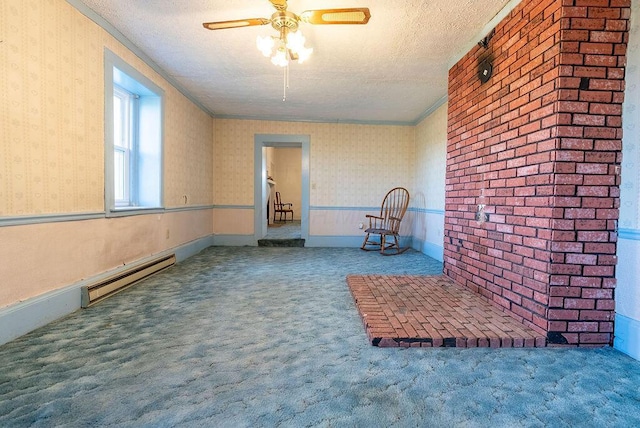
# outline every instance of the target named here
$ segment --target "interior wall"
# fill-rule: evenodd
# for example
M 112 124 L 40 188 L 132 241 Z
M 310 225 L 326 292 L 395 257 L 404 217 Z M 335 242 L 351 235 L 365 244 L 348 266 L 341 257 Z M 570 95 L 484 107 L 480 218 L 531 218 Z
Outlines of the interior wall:
M 415 182 L 414 191 L 412 195 L 413 223 L 413 247 L 438 260 L 443 261 L 444 210 L 447 143 L 447 110 L 448 106 L 446 102 L 431 113 L 416 126 L 416 158 L 414 163 L 415 173 Z
M 0 308 L 65 286 L 74 281 L 211 234 L 213 227 L 212 119 L 130 50 L 64 0 L 42 1 L 9 0 L 0 3 L 3 31 L 0 58 L 0 157 L 0 234 L 3 284 L 0 293 Z M 169 209 L 199 209 L 185 212 L 104 219 L 104 48 L 113 51 L 165 91 L 164 155 L 164 188 L 165 206 Z M 86 215 L 97 218 L 78 222 L 50 222 L 51 216 L 64 221 L 69 216 Z
M 276 182 L 275 190 L 281 193 L 282 203 L 293 203 L 292 209 L 294 210 L 293 217 L 296 221 L 301 219 L 302 184 L 302 148 L 275 148 L 274 153 L 275 165 L 273 178 Z
M 623 156 L 620 193 L 620 215 L 618 233 L 618 247 L 617 251 L 618 263 L 616 270 L 617 283 L 615 296 L 616 302 L 615 337 L 614 345 L 619 349 L 640 360 L 640 131 L 640 70 L 640 3 L 634 0 L 631 4 L 631 12 L 626 74 L 625 98 L 623 112 Z
M 265 149 L 265 153 L 267 168 L 267 177 L 273 177 L 275 169 L 275 148 L 273 147 L 266 147 Z
M 155 254 L 210 235 L 213 218 L 211 210 L 194 210 L 135 216 L 113 219 L 95 219 L 55 223 L 44 223 L 20 226 L 0 227 L 0 261 L 0 275 L 2 282 L 0 289 L 0 307 L 23 301 L 66 286 Z M 78 291 L 78 308 L 80 303 Z
M 289 134 L 310 136 L 310 235 L 334 237 L 347 236 L 359 237 L 364 235 L 358 224 L 365 219 L 365 214 L 379 209 L 382 199 L 389 189 L 396 186 L 407 187 L 411 191 L 414 180 L 415 129 L 411 126 L 286 122 L 230 119 L 214 119 L 214 198 L 216 205 L 216 217 L 221 218 L 217 224 L 225 227 L 215 229 L 216 235 L 230 235 L 234 231 L 253 231 L 253 224 L 238 225 L 238 221 L 246 222 L 250 216 L 238 218 L 238 210 L 253 210 L 254 134 Z
M 274 183 L 273 177 L 275 173 L 275 147 L 265 147 L 264 150 L 266 167 L 267 169 L 267 179 L 268 183 Z M 272 224 L 274 219 L 273 214 L 273 205 L 275 197 L 275 184 L 269 184 L 267 190 L 268 194 L 268 198 L 267 205 L 268 205 L 267 212 L 268 224 Z M 217 228 L 213 227 L 217 230 L 231 230 L 223 227 L 221 228 Z

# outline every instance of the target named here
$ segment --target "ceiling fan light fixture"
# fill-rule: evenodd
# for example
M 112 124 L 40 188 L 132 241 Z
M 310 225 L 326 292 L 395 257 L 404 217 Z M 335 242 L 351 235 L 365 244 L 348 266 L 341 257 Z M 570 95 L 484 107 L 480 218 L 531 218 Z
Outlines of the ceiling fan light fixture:
M 271 57 L 272 53 L 275 43 L 272 36 L 268 36 L 262 37 L 257 35 L 256 42 L 256 46 L 262 53 L 266 57 Z
M 314 49 L 305 47 L 306 40 L 301 31 L 290 32 L 282 29 L 279 37 L 265 36 L 257 36 L 256 41 L 256 45 L 259 51 L 266 57 L 271 57 L 271 62 L 277 66 L 284 67 L 288 65 L 290 61 L 296 61 L 300 64 L 309 59 Z M 272 50 L 277 46 L 275 53 Z
M 271 62 L 276 66 L 285 67 L 289 64 L 289 55 L 285 45 L 282 42 L 275 53 L 271 58 Z
M 288 33 L 287 38 L 287 48 L 295 52 L 298 52 L 304 49 L 304 45 L 306 40 L 304 36 L 302 35 L 301 31 L 292 32 Z
M 304 62 L 310 57 L 313 52 L 313 48 L 303 48 L 303 49 L 297 52 L 298 56 L 298 63 L 300 63 L 300 64 Z

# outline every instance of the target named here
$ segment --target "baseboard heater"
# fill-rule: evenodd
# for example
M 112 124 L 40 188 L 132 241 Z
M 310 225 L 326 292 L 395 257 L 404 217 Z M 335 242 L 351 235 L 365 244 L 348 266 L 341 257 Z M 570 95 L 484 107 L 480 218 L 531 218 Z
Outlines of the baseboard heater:
M 125 289 L 139 281 L 163 270 L 175 264 L 176 260 L 175 254 L 171 254 L 133 267 L 130 269 L 113 275 L 94 284 L 81 287 L 81 307 L 86 308 L 104 299 Z

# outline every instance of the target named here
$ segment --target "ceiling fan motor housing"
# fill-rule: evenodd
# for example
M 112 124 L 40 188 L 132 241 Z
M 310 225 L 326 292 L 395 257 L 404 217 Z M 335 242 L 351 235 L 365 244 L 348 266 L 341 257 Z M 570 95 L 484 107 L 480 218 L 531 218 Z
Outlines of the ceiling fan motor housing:
M 299 17 L 295 14 L 291 12 L 287 11 L 278 11 L 272 15 L 271 20 L 272 27 L 278 31 L 280 31 L 285 28 L 290 31 L 294 32 L 298 29 Z

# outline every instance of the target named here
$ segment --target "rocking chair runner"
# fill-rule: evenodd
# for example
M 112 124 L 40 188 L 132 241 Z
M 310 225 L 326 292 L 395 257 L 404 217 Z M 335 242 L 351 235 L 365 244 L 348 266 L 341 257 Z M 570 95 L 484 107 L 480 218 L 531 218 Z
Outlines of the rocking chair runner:
M 280 192 L 275 192 L 274 209 L 274 223 L 276 220 L 276 214 L 279 214 L 279 221 L 282 221 L 282 216 L 284 213 L 284 222 L 288 221 L 287 220 L 287 214 L 290 213 L 291 215 L 291 221 L 293 221 L 294 212 L 292 208 L 293 203 L 283 203 L 281 200 Z
M 379 216 L 371 215 L 365 215 L 369 220 L 369 226 L 365 231 L 366 235 L 361 249 L 368 251 L 379 250 L 382 255 L 396 255 L 406 251 L 407 248 L 401 249 L 399 243 L 399 230 L 402 219 L 407 209 L 410 197 L 408 192 L 405 188 L 397 187 L 388 192 L 384 198 Z M 370 240 L 371 234 L 379 236 L 379 241 Z M 393 242 L 387 243 L 386 240 L 388 236 L 393 238 Z

